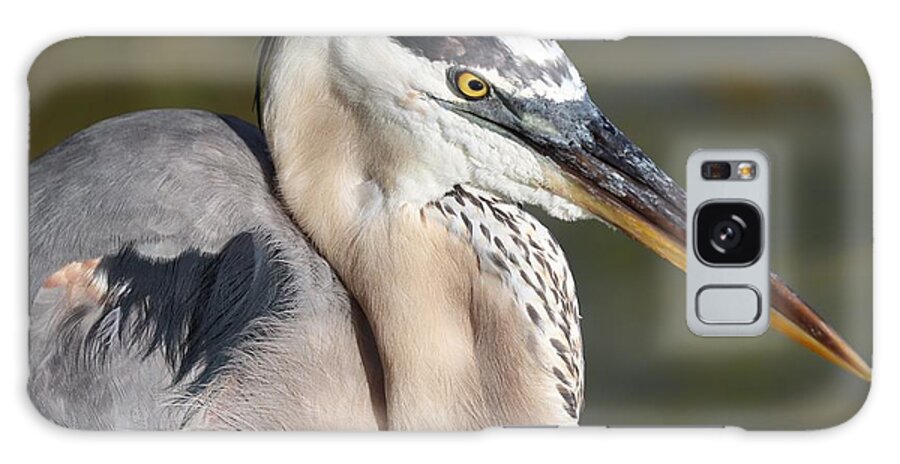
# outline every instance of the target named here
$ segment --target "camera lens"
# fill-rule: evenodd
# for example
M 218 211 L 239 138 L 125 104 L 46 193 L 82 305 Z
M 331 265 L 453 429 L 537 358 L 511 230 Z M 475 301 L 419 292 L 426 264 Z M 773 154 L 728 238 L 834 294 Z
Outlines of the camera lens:
M 740 245 L 742 237 L 742 226 L 736 220 L 729 219 L 718 222 L 710 233 L 712 242 L 714 248 L 721 253 L 725 253 L 729 250 L 735 249 Z
M 698 208 L 695 218 L 694 248 L 697 255 L 707 265 L 746 266 L 755 262 L 761 253 L 763 232 L 761 215 L 755 206 L 746 202 L 709 202 Z

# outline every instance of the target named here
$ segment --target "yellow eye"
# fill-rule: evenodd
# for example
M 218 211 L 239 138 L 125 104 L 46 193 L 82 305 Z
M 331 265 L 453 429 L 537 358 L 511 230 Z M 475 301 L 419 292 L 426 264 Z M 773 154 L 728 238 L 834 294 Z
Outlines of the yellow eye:
M 456 85 L 458 89 L 466 98 L 475 100 L 484 98 L 488 95 L 489 89 L 488 83 L 480 77 L 471 72 L 463 71 L 456 76 Z

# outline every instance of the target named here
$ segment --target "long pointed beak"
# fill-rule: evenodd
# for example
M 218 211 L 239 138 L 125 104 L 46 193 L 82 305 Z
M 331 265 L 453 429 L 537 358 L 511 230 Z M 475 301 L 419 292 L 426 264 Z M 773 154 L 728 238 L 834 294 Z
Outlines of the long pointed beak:
M 685 192 L 604 116 L 587 98 L 566 111 L 565 122 L 553 121 L 556 130 L 549 132 L 520 127 L 518 132 L 535 150 L 544 155 L 546 184 L 542 187 L 568 200 L 642 244 L 680 269 L 685 270 L 686 263 L 685 228 Z M 872 378 L 870 367 L 814 310 L 774 273 L 771 277 L 771 326 L 828 360 L 868 381 Z

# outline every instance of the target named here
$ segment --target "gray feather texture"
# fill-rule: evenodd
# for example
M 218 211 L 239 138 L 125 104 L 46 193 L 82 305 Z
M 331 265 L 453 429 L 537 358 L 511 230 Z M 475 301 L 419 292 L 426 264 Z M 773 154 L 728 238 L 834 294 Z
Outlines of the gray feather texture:
M 377 361 L 360 349 L 370 343 L 358 310 L 329 266 L 293 224 L 274 195 L 271 163 L 261 134 L 255 127 L 236 119 L 194 110 L 155 110 L 129 114 L 103 121 L 71 137 L 30 166 L 30 365 L 29 391 L 38 410 L 56 423 L 83 429 L 169 429 L 182 427 L 223 428 L 323 428 L 299 408 L 285 408 L 294 397 L 313 397 L 307 390 L 324 386 L 313 366 L 327 363 L 344 386 L 331 389 L 346 398 L 331 407 L 356 407 L 371 401 L 370 373 Z M 170 304 L 164 315 L 133 297 L 142 285 L 164 285 L 163 297 L 177 298 L 185 279 L 164 283 L 149 268 L 183 265 L 192 253 L 216 268 L 208 283 L 198 283 L 212 308 L 216 298 L 252 298 L 242 304 L 260 317 L 236 325 L 234 316 L 198 309 L 192 314 L 178 313 L 203 306 L 193 300 L 190 305 Z M 185 349 L 198 325 L 206 323 L 225 342 L 211 349 L 185 374 L 169 359 L 180 343 L 167 350 L 139 338 L 173 329 L 184 339 Z M 103 295 L 74 303 L 63 289 L 41 287 L 46 278 L 71 262 L 101 259 L 98 271 Z M 283 266 L 287 277 L 270 301 L 252 294 L 252 281 L 264 267 Z M 258 397 L 240 394 L 240 383 L 278 384 L 269 377 L 291 376 L 290 388 Z M 218 259 L 229 241 L 257 257 L 255 267 L 238 269 L 232 260 Z M 75 348 L 91 341 L 92 336 L 102 341 L 107 354 L 102 361 L 87 359 Z M 187 389 L 221 353 L 228 354 L 203 383 Z M 262 329 L 267 339 L 283 341 L 276 347 L 249 335 Z M 345 360 L 323 357 L 330 349 L 343 351 Z M 253 246 L 231 240 L 242 234 L 253 236 Z M 359 428 L 374 427 L 374 415 L 360 421 Z M 126 258 L 145 263 L 144 267 L 124 267 Z M 310 333 L 329 333 L 326 341 Z M 278 318 L 265 315 L 280 309 Z M 144 316 L 123 317 L 129 311 Z

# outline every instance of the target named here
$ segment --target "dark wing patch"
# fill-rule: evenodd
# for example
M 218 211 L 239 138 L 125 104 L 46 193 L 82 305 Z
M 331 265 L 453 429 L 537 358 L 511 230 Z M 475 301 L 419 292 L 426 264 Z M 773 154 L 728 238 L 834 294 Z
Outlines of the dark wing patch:
M 98 352 L 85 354 L 103 360 L 111 343 L 102 337 L 109 337 L 109 327 L 118 327 L 114 334 L 123 345 L 136 348 L 145 358 L 159 350 L 172 370 L 174 384 L 189 378 L 188 391 L 195 392 L 206 386 L 227 363 L 244 342 L 260 337 L 266 329 L 266 324 L 253 324 L 281 316 L 289 275 L 288 267 L 279 259 L 279 253 L 268 248 L 264 240 L 249 233 L 241 233 L 229 241 L 218 253 L 212 254 L 189 249 L 173 259 L 156 259 L 141 255 L 130 246 L 123 248 L 118 254 L 101 259 L 95 274 L 106 281 L 107 292 L 102 303 L 102 313 L 87 331 L 82 346 L 91 347 Z

